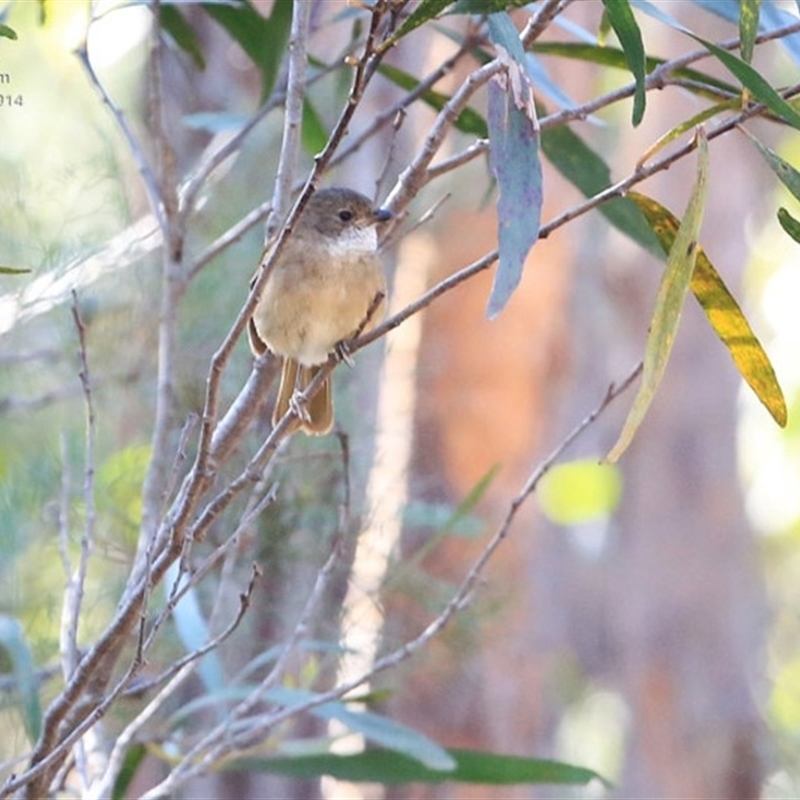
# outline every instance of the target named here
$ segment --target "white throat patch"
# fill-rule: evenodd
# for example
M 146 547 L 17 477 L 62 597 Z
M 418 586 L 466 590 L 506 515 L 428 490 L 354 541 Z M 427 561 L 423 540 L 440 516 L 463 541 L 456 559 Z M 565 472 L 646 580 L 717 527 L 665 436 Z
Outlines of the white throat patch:
M 337 237 L 327 243 L 333 257 L 349 255 L 375 254 L 377 250 L 377 232 L 374 224 L 363 227 L 357 226 L 348 227 Z

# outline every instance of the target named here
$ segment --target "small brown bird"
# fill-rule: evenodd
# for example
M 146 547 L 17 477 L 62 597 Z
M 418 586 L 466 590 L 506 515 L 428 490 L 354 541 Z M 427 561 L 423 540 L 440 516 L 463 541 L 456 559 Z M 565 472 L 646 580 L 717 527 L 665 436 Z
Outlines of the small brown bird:
M 321 189 L 312 195 L 279 256 L 249 322 L 248 331 L 251 348 L 255 355 L 262 355 L 267 348 L 283 359 L 281 379 L 272 419 L 275 426 L 291 406 L 294 391 L 303 391 L 340 343 L 352 337 L 363 324 L 362 333 L 372 329 L 385 313 L 386 280 L 382 266 L 377 254 L 377 224 L 391 218 L 391 211 L 376 207 L 367 197 L 347 188 Z M 298 410 L 299 426 L 307 433 L 321 435 L 329 432 L 333 424 L 333 407 L 331 385 L 329 376 L 306 407 Z

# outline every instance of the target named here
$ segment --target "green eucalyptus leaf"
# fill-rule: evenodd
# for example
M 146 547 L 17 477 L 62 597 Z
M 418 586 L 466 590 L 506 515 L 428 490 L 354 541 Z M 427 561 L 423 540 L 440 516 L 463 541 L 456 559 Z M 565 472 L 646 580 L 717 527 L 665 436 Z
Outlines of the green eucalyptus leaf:
M 739 18 L 740 38 L 740 51 L 742 60 L 748 63 L 752 62 L 752 57 L 754 49 L 755 39 L 758 32 L 761 0 L 740 0 L 740 14 Z
M 646 60 L 644 46 L 640 30 L 629 4 L 628 0 L 602 0 L 609 22 L 617 35 L 623 50 L 627 64 L 635 80 L 635 88 L 632 118 L 633 125 L 637 126 L 643 118 L 646 102 Z
M 187 54 L 198 69 L 204 70 L 206 65 L 200 42 L 193 28 L 174 4 L 163 4 L 158 5 L 160 26 L 173 40 L 178 46 L 182 50 Z
M 477 112 L 468 107 L 461 111 L 454 121 L 454 126 L 463 133 L 471 134 L 481 138 L 488 138 L 488 128 L 485 119 Z M 394 84 L 407 91 L 412 91 L 418 86 L 419 82 L 414 76 L 395 66 L 381 63 L 377 70 Z M 440 111 L 451 98 L 447 95 L 429 89 L 422 93 L 421 100 L 436 111 Z
M 777 216 L 779 223 L 785 232 L 793 239 L 800 244 L 800 223 L 788 210 L 783 207 L 780 207 L 777 212 Z
M 403 754 L 389 750 L 376 748 L 352 755 L 339 755 L 329 754 L 257 759 L 238 759 L 227 764 L 226 768 L 254 770 L 306 778 L 324 775 L 355 783 L 379 783 L 387 785 L 398 785 L 412 783 L 435 784 L 445 782 L 455 782 L 478 785 L 508 786 L 517 784 L 586 785 L 596 780 L 605 786 L 609 785 L 599 774 L 589 769 L 555 761 L 506 755 L 482 751 L 451 749 L 447 751 L 456 766 L 448 770 L 434 770 Z
M 558 171 L 587 197 L 592 197 L 611 185 L 610 170 L 604 160 L 567 126 L 543 129 L 541 135 L 542 152 Z M 639 208 L 626 197 L 612 199 L 599 206 L 597 210 L 615 227 L 656 256 L 663 258 L 664 252 Z
M 779 117 L 795 128 L 800 129 L 800 114 L 793 106 L 783 99 L 767 80 L 763 76 L 747 63 L 733 54 L 711 42 L 691 33 L 687 33 L 712 53 L 741 83 L 752 95 L 758 101 Z

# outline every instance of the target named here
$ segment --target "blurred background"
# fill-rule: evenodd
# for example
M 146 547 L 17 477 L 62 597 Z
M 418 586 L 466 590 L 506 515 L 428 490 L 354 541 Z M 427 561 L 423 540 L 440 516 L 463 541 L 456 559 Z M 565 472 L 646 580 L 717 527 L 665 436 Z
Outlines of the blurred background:
M 772 360 L 789 404 L 789 426 L 781 431 L 747 389 L 695 303 L 689 299 L 668 371 L 647 419 L 618 467 L 594 467 L 614 443 L 633 395 L 617 400 L 567 454 L 579 468 L 558 472 L 522 510 L 468 608 L 422 653 L 379 679 L 385 712 L 445 745 L 563 760 L 595 769 L 616 784 L 615 797 L 787 798 L 800 796 L 800 434 L 795 418 L 800 383 L 797 245 L 780 230 L 774 211 L 792 204 L 747 138 L 735 132 L 713 141 L 702 246 L 741 304 Z M 91 563 L 81 639 L 88 641 L 109 620 L 135 550 L 152 421 L 160 282 L 157 234 L 131 151 L 74 53 L 87 35 L 88 2 L 7 3 L 3 11 L 19 39 L 0 41 L 0 159 L 0 264 L 32 272 L 0 275 L 0 612 L 20 623 L 42 681 L 42 702 L 52 695 L 64 577 L 59 531 L 81 529 L 85 415 L 70 294 L 74 288 L 86 330 L 98 439 L 96 448 L 97 550 Z M 531 251 L 520 287 L 498 320 L 484 315 L 493 275 L 480 274 L 444 296 L 336 374 L 338 424 L 348 440 L 353 511 L 360 533 L 353 576 L 341 575 L 334 600 L 345 607 L 342 640 L 364 623 L 370 648 L 383 652 L 419 632 L 453 592 L 532 470 L 641 358 L 662 264 L 592 211 L 558 230 Z M 280 455 L 278 503 L 241 546 L 243 570 L 255 559 L 266 571 L 246 626 L 247 646 L 225 656 L 231 668 L 284 636 L 336 533 L 343 481 L 339 438 L 297 439 Z M 394 311 L 495 246 L 497 222 L 488 165 L 485 156 L 425 187 L 385 250 Z M 205 70 L 172 43 L 164 53 L 166 110 L 182 176 L 259 107 L 263 76 L 222 27 L 194 3 L 180 6 L 201 41 Z M 262 247 L 263 225 L 255 224 L 202 268 L 181 301 L 176 427 L 201 408 L 209 359 L 239 311 Z M 192 258 L 272 194 L 281 133 L 281 114 L 268 115 L 207 184 L 187 236 Z M 94 3 L 87 44 L 94 69 L 148 151 L 147 39 L 151 17 L 145 6 Z M 573 126 L 622 178 L 656 137 L 699 110 L 698 99 L 673 89 L 650 93 L 644 123 L 632 130 L 628 100 Z M 429 129 L 435 112 L 416 102 L 399 121 L 353 153 L 324 179 L 383 199 Z M 422 798 L 604 797 L 601 785 L 585 788 L 357 787 L 327 783 L 283 789 L 291 796 Z M 320 63 L 334 63 L 351 40 L 358 9 L 338 0 L 318 2 L 310 53 Z M 345 100 L 350 74 L 342 68 L 323 75 L 308 89 L 318 118 L 308 121 L 301 176 Z M 631 79 L 623 72 L 542 56 L 551 79 L 578 104 Z M 387 60 L 420 79 L 454 51 L 454 43 L 430 25 L 402 42 Z M 694 163 L 680 163 L 642 188 L 680 216 L 693 179 Z M 281 796 L 275 783 L 228 776 L 196 784 L 187 796 Z M 697 4 L 671 2 L 667 11 L 707 38 L 736 37 L 737 28 Z M 578 203 L 581 195 L 545 162 L 544 222 Z M 404 92 L 378 77 L 350 129 L 351 140 Z M 693 48 L 679 32 L 642 17 L 647 51 L 669 58 Z M 781 84 L 795 81 L 798 67 L 775 42 L 758 48 L 754 64 Z M 2 759 L 26 750 L 26 733 L 10 693 L 5 695 Z M 798 135 L 763 120 L 749 128 L 796 164 Z M 229 403 L 248 376 L 252 359 L 242 341 L 222 386 Z M 574 2 L 564 14 L 571 24 L 597 32 L 603 5 Z M 467 63 L 436 85 L 450 95 L 476 64 Z M 461 151 L 475 138 L 454 130 L 441 157 Z M 319 637 L 339 635 L 339 616 L 319 621 Z M 159 653 L 166 662 L 182 650 L 175 637 Z M 133 709 L 118 708 L 108 724 L 112 731 Z M 252 3 L 267 18 L 272 2 Z M 266 418 L 249 443 L 267 434 Z M 548 38 L 569 36 L 555 25 Z

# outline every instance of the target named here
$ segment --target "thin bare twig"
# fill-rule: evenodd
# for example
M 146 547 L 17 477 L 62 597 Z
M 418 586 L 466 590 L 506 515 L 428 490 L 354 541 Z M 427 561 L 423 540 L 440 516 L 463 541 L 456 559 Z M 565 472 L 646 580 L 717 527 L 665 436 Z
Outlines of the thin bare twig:
M 228 734 L 233 723 L 244 718 L 262 701 L 265 694 L 279 682 L 298 643 L 305 634 L 329 584 L 331 576 L 339 558 L 339 549 L 343 540 L 339 539 L 334 545 L 325 563 L 318 572 L 314 585 L 298 620 L 268 674 L 246 699 L 233 708 L 219 724 L 196 743 L 173 768 L 167 778 L 142 796 L 142 800 L 161 797 L 170 793 L 191 778 L 204 772 L 232 749 Z
M 291 188 L 293 183 L 300 143 L 307 60 L 306 46 L 313 3 L 300 3 L 293 4 L 291 26 L 289 40 L 287 89 L 284 116 L 283 134 L 273 193 L 272 211 L 267 222 L 264 239 L 265 243 L 273 237 L 289 207 L 291 199 Z
M 618 385 L 610 387 L 601 401 L 559 444 L 531 473 L 520 491 L 512 500 L 505 516 L 445 607 L 414 639 L 375 661 L 369 670 L 303 703 L 254 716 L 247 716 L 259 703 L 279 673 L 278 664 L 251 695 L 234 709 L 222 723 L 196 743 L 171 772 L 167 778 L 144 795 L 144 800 L 153 799 L 171 793 L 192 777 L 201 774 L 227 755 L 252 746 L 263 739 L 267 732 L 285 720 L 328 702 L 339 699 L 371 680 L 379 673 L 396 666 L 419 650 L 438 634 L 469 601 L 488 561 L 506 537 L 521 507 L 535 489 L 544 474 L 553 466 L 566 450 L 638 376 L 642 367 L 641 363 Z M 316 595 L 322 574 L 333 567 L 333 552 L 320 574 L 312 596 Z M 295 639 L 301 626 L 297 625 L 292 635 Z M 287 656 L 290 649 L 288 645 L 283 651 Z
M 100 800 L 111 795 L 114 783 L 118 775 L 129 747 L 139 733 L 163 707 L 165 703 L 193 673 L 200 658 L 219 647 L 239 626 L 249 607 L 256 582 L 262 573 L 254 564 L 247 587 L 240 594 L 238 611 L 226 628 L 201 647 L 172 664 L 167 676 L 160 676 L 159 682 L 167 678 L 168 682 L 162 689 L 136 716 L 117 738 L 108 760 L 107 768 L 102 778 L 93 785 L 86 796 L 88 800 Z

